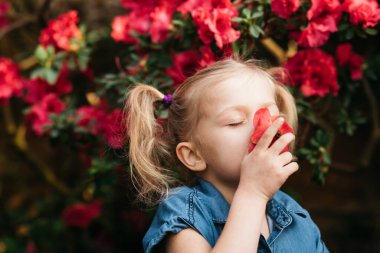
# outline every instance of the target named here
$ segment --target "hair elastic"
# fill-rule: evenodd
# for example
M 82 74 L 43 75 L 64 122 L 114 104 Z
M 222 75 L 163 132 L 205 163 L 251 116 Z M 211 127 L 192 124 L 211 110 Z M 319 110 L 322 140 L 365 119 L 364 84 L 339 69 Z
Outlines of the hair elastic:
M 171 94 L 168 94 L 164 95 L 164 96 L 162 101 L 165 107 L 169 107 L 171 105 L 173 97 Z

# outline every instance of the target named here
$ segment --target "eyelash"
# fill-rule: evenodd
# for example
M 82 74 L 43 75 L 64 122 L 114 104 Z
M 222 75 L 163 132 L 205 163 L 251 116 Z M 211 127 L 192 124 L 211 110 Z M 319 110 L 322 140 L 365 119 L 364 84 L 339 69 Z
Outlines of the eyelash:
M 229 124 L 227 125 L 231 127 L 236 127 L 244 123 L 242 122 L 244 121 L 242 121 L 238 122 Z

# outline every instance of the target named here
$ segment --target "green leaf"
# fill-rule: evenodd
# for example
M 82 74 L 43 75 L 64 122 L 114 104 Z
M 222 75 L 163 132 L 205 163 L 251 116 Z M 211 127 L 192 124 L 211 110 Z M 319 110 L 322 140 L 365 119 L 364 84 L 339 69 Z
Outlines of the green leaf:
M 58 71 L 54 70 L 50 68 L 44 68 L 43 72 L 42 73 L 42 78 L 48 82 L 48 83 L 52 85 L 56 83 L 58 78 Z
M 331 163 L 331 159 L 330 155 L 326 152 L 325 151 L 322 155 L 323 160 L 325 164 L 330 165 Z
M 339 31 L 343 31 L 350 27 L 351 26 L 347 23 L 341 23 L 338 28 Z
M 352 39 L 354 36 L 354 31 L 350 29 L 349 31 L 348 29 L 345 35 L 345 38 L 348 40 Z
M 247 8 L 243 9 L 242 13 L 245 18 L 250 18 L 251 14 L 251 10 Z
M 243 21 L 244 19 L 240 17 L 235 17 L 231 20 L 234 22 L 235 22 L 239 23 Z
M 249 32 L 252 37 L 257 38 L 259 37 L 261 32 L 262 32 L 262 30 L 259 26 L 255 25 L 251 25 L 249 28 Z
M 376 29 L 370 28 L 368 28 L 364 30 L 365 33 L 369 35 L 377 35 L 378 31 Z
M 48 54 L 46 49 L 40 45 L 40 46 L 37 47 L 34 53 L 34 54 L 38 61 L 43 62 L 47 60 L 48 58 Z
M 263 16 L 264 13 L 262 12 L 254 12 L 251 17 L 253 19 L 255 19 L 259 17 Z

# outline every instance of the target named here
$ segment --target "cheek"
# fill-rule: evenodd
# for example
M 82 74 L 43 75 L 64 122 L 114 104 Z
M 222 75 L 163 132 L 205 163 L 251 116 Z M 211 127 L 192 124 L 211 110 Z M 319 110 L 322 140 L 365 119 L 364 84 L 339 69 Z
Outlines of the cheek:
M 216 131 L 212 133 L 208 136 L 204 138 L 204 146 L 203 144 L 205 154 L 209 155 L 213 159 L 217 158 L 225 163 L 226 162 L 236 162 L 236 160 L 241 161 L 242 158 L 248 153 L 248 149 L 250 144 L 250 131 L 234 129 L 234 130 L 230 129 L 226 131 Z

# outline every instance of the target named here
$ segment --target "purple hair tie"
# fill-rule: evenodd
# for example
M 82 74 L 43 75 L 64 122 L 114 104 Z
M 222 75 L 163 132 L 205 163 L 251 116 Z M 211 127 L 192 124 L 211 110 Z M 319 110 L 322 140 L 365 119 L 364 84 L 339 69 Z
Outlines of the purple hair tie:
M 164 94 L 163 100 L 162 100 L 165 107 L 169 107 L 171 105 L 173 97 L 171 94 L 166 94 L 165 96 Z

